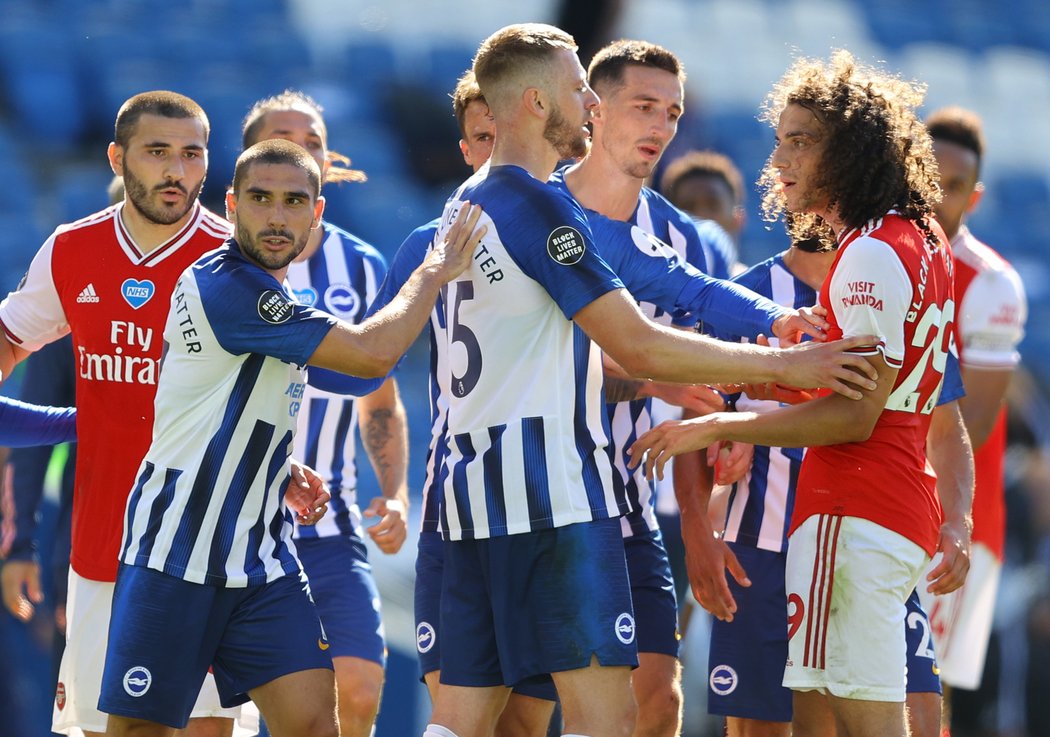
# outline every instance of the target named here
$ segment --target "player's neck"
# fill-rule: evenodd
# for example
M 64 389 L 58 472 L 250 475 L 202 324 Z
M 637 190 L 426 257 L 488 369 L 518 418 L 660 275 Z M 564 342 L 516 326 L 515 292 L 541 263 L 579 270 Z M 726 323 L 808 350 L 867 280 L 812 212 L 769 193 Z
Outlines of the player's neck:
M 544 140 L 538 141 L 532 137 L 512 134 L 504 134 L 501 128 L 501 135 L 497 137 L 489 163 L 491 167 L 509 165 L 521 167 L 538 180 L 546 182 L 554 171 L 558 161 L 557 152 Z
M 311 231 L 308 241 L 302 252 L 292 262 L 297 263 L 306 261 L 318 251 L 325 236 L 325 232 L 323 227 L 317 227 Z
M 174 223 L 170 224 L 158 224 L 146 218 L 130 201 L 126 201 L 124 206 L 119 211 L 123 225 L 141 253 L 148 254 L 169 240 L 179 232 L 196 213 L 197 209 L 196 202 L 187 212 L 184 216 Z
M 829 251 L 816 253 L 804 251 L 796 247 L 792 247 L 784 252 L 783 259 L 785 267 L 797 278 L 813 289 L 819 291 L 831 267 L 836 255 L 836 251 Z
M 638 205 L 638 200 L 644 181 L 627 175 L 608 158 L 594 153 L 593 147 L 588 156 L 568 170 L 565 177 L 566 184 L 576 200 L 585 208 L 592 210 L 614 220 L 627 221 L 634 213 Z

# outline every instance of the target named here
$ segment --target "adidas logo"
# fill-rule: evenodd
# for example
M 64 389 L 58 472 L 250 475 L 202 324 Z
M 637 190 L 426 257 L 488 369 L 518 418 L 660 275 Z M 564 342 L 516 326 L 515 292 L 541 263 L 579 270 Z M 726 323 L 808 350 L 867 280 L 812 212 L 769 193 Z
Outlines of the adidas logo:
M 100 299 L 96 292 L 92 283 L 89 283 L 82 291 L 79 295 L 76 300 L 77 303 L 96 303 L 100 302 Z

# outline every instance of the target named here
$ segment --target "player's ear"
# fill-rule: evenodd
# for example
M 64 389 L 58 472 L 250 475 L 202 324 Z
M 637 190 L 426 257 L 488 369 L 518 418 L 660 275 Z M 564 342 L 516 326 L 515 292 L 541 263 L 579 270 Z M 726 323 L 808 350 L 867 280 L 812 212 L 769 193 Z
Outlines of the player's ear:
M 326 201 L 324 197 L 319 195 L 315 203 L 314 218 L 310 229 L 315 229 L 319 227 L 325 207 Z
M 966 211 L 968 213 L 972 213 L 976 208 L 983 197 L 985 189 L 982 182 L 977 182 L 972 193 L 970 195 Z
M 232 187 L 227 189 L 225 197 L 226 215 L 227 221 L 236 222 L 236 207 L 237 203 L 235 194 Z
M 544 91 L 536 87 L 528 87 L 522 94 L 523 105 L 531 114 L 542 119 L 547 117 L 549 109 L 549 102 Z
M 123 169 L 124 149 L 114 142 L 110 142 L 107 151 L 107 156 L 110 163 L 111 169 L 115 175 L 123 177 Z

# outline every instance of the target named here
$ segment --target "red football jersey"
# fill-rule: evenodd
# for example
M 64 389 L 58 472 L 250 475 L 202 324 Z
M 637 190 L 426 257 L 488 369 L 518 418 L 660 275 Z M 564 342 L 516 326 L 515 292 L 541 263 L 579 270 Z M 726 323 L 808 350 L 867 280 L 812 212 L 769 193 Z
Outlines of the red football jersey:
M 809 448 L 802 464 L 791 526 L 792 532 L 812 514 L 830 514 L 864 518 L 903 535 L 934 555 L 942 516 L 933 473 L 927 471 L 925 447 L 931 416 L 940 392 L 947 353 L 951 345 L 954 310 L 951 255 L 941 229 L 934 227 L 942 243 L 932 248 L 916 224 L 893 213 L 840 236 L 838 254 L 820 292 L 819 302 L 828 309 L 829 339 L 862 334 L 879 335 L 878 346 L 859 353 L 881 353 L 887 364 L 900 370 L 891 393 L 868 441 Z
M 78 448 L 73 510 L 71 566 L 85 579 L 115 581 L 119 545 L 122 537 L 125 507 L 140 462 L 151 442 L 156 386 L 171 293 L 180 274 L 206 252 L 219 247 L 230 234 L 230 223 L 196 204 L 188 222 L 175 237 L 144 255 L 123 226 L 122 203 L 56 230 L 34 258 L 23 284 L 0 304 L 0 322 L 10 341 L 31 351 L 72 331 L 77 376 L 76 385 Z
M 951 243 L 956 265 L 955 288 L 959 306 L 956 331 L 961 363 L 969 371 L 1014 369 L 1020 358 L 1016 348 L 1023 337 L 1027 308 L 1023 285 L 1017 272 L 997 252 L 978 240 L 963 226 Z M 1002 410 L 987 441 L 975 453 L 975 488 L 973 504 L 974 531 L 971 539 L 989 547 L 1001 561 L 1003 556 L 1005 525 L 1003 463 L 1006 445 L 1006 416 Z

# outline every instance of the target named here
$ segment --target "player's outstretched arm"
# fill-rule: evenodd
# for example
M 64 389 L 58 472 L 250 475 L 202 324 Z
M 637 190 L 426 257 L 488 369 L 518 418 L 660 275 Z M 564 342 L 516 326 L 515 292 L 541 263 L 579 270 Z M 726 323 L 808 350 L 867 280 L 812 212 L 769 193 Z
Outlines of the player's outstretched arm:
M 971 514 L 974 485 L 974 458 L 959 402 L 955 401 L 934 408 L 927 443 L 927 454 L 937 476 L 937 489 L 944 515 L 937 546 L 941 554 L 940 562 L 926 575 L 928 592 L 938 595 L 946 594 L 959 588 L 964 582 L 970 566 L 970 541 L 973 524 Z
M 628 451 L 634 467 L 644 459 L 646 475 L 662 478 L 664 466 L 673 456 L 707 447 L 720 440 L 727 440 L 779 447 L 806 447 L 864 441 L 869 437 L 887 402 L 898 373 L 885 362 L 880 354 L 864 357 L 878 377 L 876 389 L 864 393 L 860 401 L 853 401 L 837 394 L 764 413 L 749 412 L 717 413 L 688 420 L 665 422 L 642 435 Z
M 730 343 L 657 325 L 644 317 L 624 289 L 607 292 L 577 312 L 574 319 L 591 338 L 631 375 L 680 383 L 780 382 L 802 388 L 827 387 L 850 398 L 859 399 L 863 396 L 859 389 L 875 389 L 875 372 L 864 356 L 849 354 L 847 350 L 876 342 L 874 336 L 859 336 L 829 343 L 806 343 L 784 351 L 748 344 Z
M 443 241 L 436 243 L 424 261 L 413 273 L 388 305 L 358 325 L 340 322 L 331 329 L 310 358 L 309 364 L 365 378 L 387 375 L 425 325 L 442 286 L 463 272 L 471 262 L 474 250 L 487 230 L 486 226 L 477 227 L 481 212 L 480 207 L 465 204 Z

